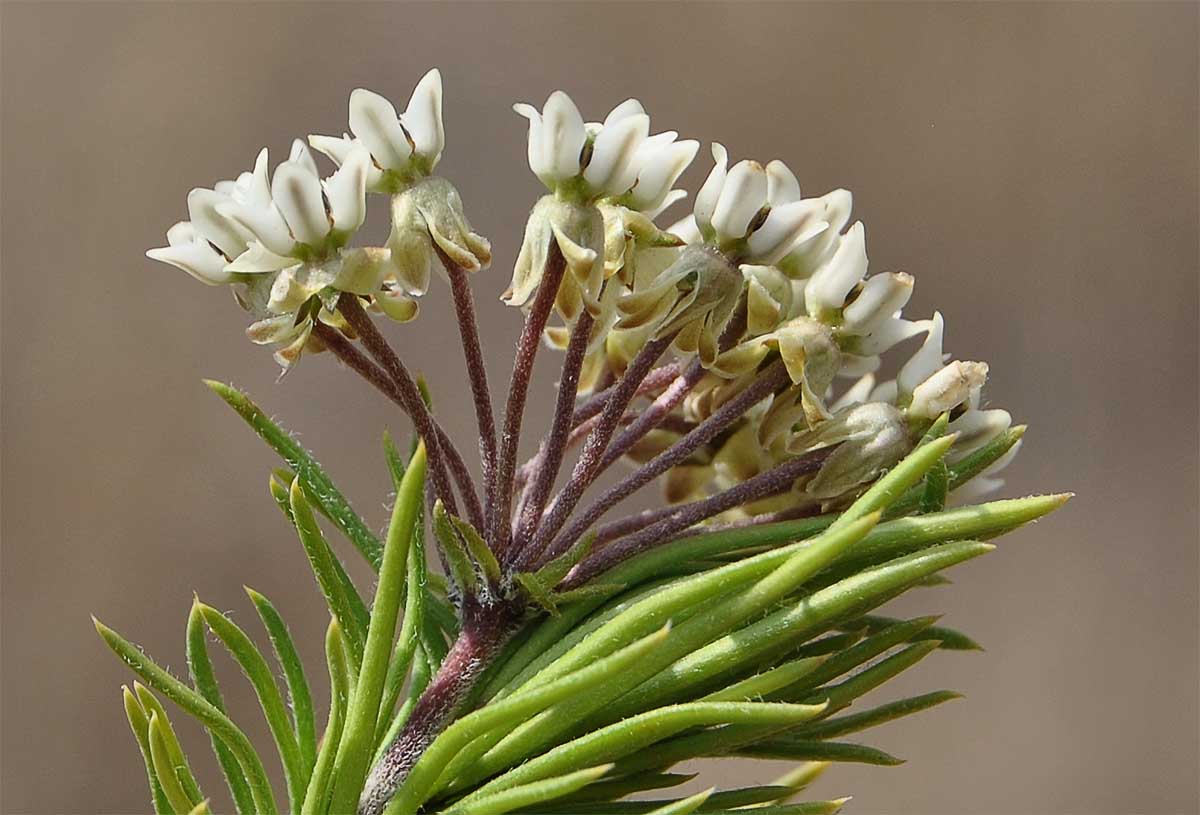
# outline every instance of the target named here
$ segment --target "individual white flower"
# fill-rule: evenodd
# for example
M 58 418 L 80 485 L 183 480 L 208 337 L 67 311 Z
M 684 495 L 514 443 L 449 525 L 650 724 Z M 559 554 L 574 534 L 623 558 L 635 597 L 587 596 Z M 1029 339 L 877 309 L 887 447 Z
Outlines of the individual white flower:
M 814 202 L 801 200 L 799 184 L 783 162 L 773 161 L 766 168 L 754 161 L 744 160 L 728 169 L 728 153 L 720 143 L 713 143 L 714 167 L 697 195 L 693 213 L 696 227 L 703 238 L 734 254 L 739 262 L 770 266 L 782 258 L 798 243 L 807 242 L 826 229 L 829 225 L 819 217 L 821 209 Z
M 841 326 L 844 331 L 853 334 L 867 334 L 883 322 L 895 316 L 906 305 L 912 294 L 914 283 L 911 275 L 902 272 L 874 275 L 868 278 L 855 298 L 843 309 Z
M 194 224 L 188 221 L 181 221 L 170 228 L 167 233 L 168 246 L 149 250 L 145 253 L 149 258 L 170 264 L 188 273 L 198 280 L 209 285 L 219 285 L 230 282 L 233 273 L 226 271 L 227 259 L 206 237 L 196 230 Z
M 440 71 L 435 68 L 427 72 L 418 83 L 403 114 L 398 115 L 392 103 L 379 94 L 363 88 L 355 89 L 351 94 L 349 102 L 349 124 L 351 132 L 368 148 L 377 165 L 384 170 L 404 175 L 417 171 L 423 174 L 429 174 L 439 162 L 446 141 L 442 117 L 443 91 Z
M 678 134 L 672 130 L 646 137 L 637 148 L 632 159 L 632 165 L 637 173 L 632 188 L 615 199 L 615 203 L 654 218 L 672 204 L 686 197 L 686 191 L 671 189 L 678 179 L 694 159 L 699 147 L 699 142 L 694 140 L 676 141 Z
M 837 189 L 811 200 L 817 212 L 815 217 L 828 224 L 827 228 L 808 238 L 798 241 L 777 264 L 786 273 L 793 278 L 807 279 L 833 255 L 843 238 L 843 231 L 849 222 L 853 202 L 851 193 L 844 189 Z
M 948 364 L 932 375 L 914 389 L 911 402 L 908 407 L 908 415 L 915 417 L 934 419 L 942 413 L 951 410 L 966 401 L 972 391 L 982 386 L 986 380 L 988 369 L 987 363 L 955 361 Z

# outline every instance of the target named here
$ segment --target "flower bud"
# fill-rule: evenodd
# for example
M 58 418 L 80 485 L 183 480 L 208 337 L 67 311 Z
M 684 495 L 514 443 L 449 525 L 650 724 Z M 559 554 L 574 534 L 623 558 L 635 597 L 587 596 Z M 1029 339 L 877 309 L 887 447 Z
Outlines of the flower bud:
M 908 409 L 909 416 L 932 419 L 956 407 L 966 401 L 974 389 L 981 388 L 986 380 L 988 367 L 985 363 L 954 361 L 939 370 L 915 388 Z
M 747 328 L 751 336 L 756 336 L 775 330 L 784 319 L 790 316 L 793 302 L 793 288 L 789 279 L 775 267 L 759 265 L 743 265 L 741 270 L 746 281 L 747 309 Z
M 854 493 L 900 461 L 910 450 L 912 443 L 904 416 L 896 407 L 883 403 L 868 403 L 848 407 L 812 430 L 796 434 L 789 440 L 787 448 L 790 453 L 800 454 L 836 444 L 840 445 L 826 460 L 816 475 L 806 483 L 803 491 L 814 499 L 829 501 Z
M 409 295 L 422 295 L 428 290 L 431 270 L 446 274 L 438 249 L 463 270 L 474 272 L 489 265 L 491 260 L 490 242 L 473 231 L 465 215 L 458 191 L 448 180 L 437 176 L 428 176 L 391 197 L 391 229 L 388 244 L 400 283 Z

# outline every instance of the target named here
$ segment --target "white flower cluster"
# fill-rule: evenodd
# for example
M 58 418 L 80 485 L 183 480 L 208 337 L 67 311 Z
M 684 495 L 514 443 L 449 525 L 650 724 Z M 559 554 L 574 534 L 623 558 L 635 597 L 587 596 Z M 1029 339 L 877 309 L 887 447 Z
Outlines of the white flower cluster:
M 320 350 L 321 344 L 312 334 L 316 320 L 342 331 L 346 327 L 336 312 L 337 297 L 344 293 L 365 297 L 380 311 L 401 322 L 417 316 L 416 296 L 426 292 L 430 268 L 442 268 L 441 252 L 465 270 L 474 271 L 491 262 L 488 242 L 470 230 L 454 186 L 432 175 L 444 148 L 441 75 L 433 69 L 418 84 L 403 115 L 383 97 L 365 89 L 354 90 L 349 101 L 349 133 L 341 137 L 309 136 L 309 143 L 332 160 L 337 168 L 323 178 L 306 144 L 295 139 L 288 159 L 269 173 L 266 147 L 258 154 L 253 170 L 208 188 L 193 189 L 188 198 L 189 219 L 168 230 L 168 246 L 148 251 L 148 257 L 177 266 L 208 285 L 233 284 L 239 301 L 256 319 L 247 332 L 252 341 L 280 346 L 275 356 L 286 371 L 305 350 Z M 365 220 L 368 191 L 392 195 L 393 225 L 388 247 L 347 247 Z
M 696 196 L 692 215 L 663 231 L 651 220 L 686 193 L 671 189 L 697 152 L 693 141 L 677 141 L 675 132 L 649 136 L 649 119 L 636 99 L 621 103 L 601 124 L 586 124 L 567 94 L 554 92 L 541 112 L 521 104 L 515 110 L 529 120 L 529 164 L 551 193 L 533 209 L 508 301 L 525 305 L 539 286 L 552 242 L 561 250 L 568 270 L 557 299 L 558 311 L 570 325 L 585 306 L 596 319 L 584 382 L 595 387 L 618 375 L 650 338 L 670 335 L 683 355 L 696 354 L 708 372 L 674 413 L 677 426 L 695 425 L 751 384 L 768 359 L 781 358 L 793 384 L 749 413 L 735 431 L 668 475 L 668 495 L 679 500 L 731 485 L 789 457 L 832 444 L 842 445 L 816 476 L 799 482 L 796 494 L 781 500 L 834 503 L 854 493 L 905 455 L 937 417 L 950 412 L 949 431 L 961 434 L 950 460 L 961 460 L 1006 432 L 1012 422 L 1006 411 L 979 409 L 988 365 L 943 358 L 943 317 L 912 321 L 901 316 L 913 290 L 913 277 L 901 272 L 869 274 L 863 223 L 851 223 L 852 195 L 844 189 L 805 199 L 795 175 L 783 162 L 730 161 L 724 145 L 712 144 L 714 166 Z M 926 339 L 893 380 L 875 384 L 884 352 L 923 333 Z M 639 459 L 663 450 L 683 433 L 660 429 L 633 453 Z M 720 349 L 716 339 L 740 307 L 746 328 Z M 566 343 L 567 329 L 551 329 L 547 338 L 559 348 Z

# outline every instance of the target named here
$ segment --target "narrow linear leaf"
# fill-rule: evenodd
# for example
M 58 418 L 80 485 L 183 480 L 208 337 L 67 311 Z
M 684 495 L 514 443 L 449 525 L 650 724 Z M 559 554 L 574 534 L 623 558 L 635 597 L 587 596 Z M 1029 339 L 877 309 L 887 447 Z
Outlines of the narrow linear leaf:
M 663 805 L 651 811 L 650 815 L 689 815 L 699 809 L 713 793 L 714 789 L 710 788 L 683 799 Z
M 395 444 L 394 440 L 389 432 L 385 430 L 383 436 L 383 443 L 385 455 L 394 490 L 399 489 L 407 465 Z
M 950 473 L 946 464 L 944 460 L 937 462 L 926 475 L 919 510 L 923 514 L 942 511 L 945 507 L 949 489 Z
M 416 450 L 403 477 L 393 510 L 380 567 L 380 578 L 373 605 L 362 662 L 335 761 L 335 779 L 329 811 L 337 813 L 356 811 L 359 796 L 374 749 L 375 734 L 402 595 L 405 589 L 408 554 L 422 502 L 426 461 L 425 449 L 422 444 Z
M 942 649 L 947 650 L 980 651 L 985 650 L 982 646 L 963 632 L 948 627 L 931 625 L 909 640 L 914 641 L 925 639 L 938 640 Z M 879 615 L 864 615 L 853 622 L 852 625 L 865 625 L 870 632 L 875 632 L 896 624 L 902 621 L 895 618 Z
M 286 624 L 272 603 L 262 594 L 248 587 L 244 587 L 267 631 L 285 678 L 291 704 L 294 729 L 303 764 L 303 772 L 306 777 L 311 774 L 316 755 L 315 717 L 310 689 L 299 655 Z
M 646 791 L 666 789 L 684 784 L 696 778 L 696 773 L 670 773 L 648 772 L 630 775 L 610 780 L 604 780 L 591 784 L 577 792 L 562 798 L 558 805 L 562 806 L 569 804 L 573 807 L 584 804 L 614 801 L 632 794 Z
M 186 758 L 181 745 L 165 711 L 158 699 L 142 684 L 134 682 L 134 691 L 141 706 L 148 716 L 152 717 L 156 714 L 169 761 L 185 794 L 193 804 L 205 799 L 202 792 Z M 161 783 L 166 787 L 167 780 L 159 778 Z
M 808 699 L 822 699 L 828 704 L 824 715 L 827 716 L 850 705 L 854 700 L 879 687 L 883 684 L 922 660 L 937 648 L 937 642 L 920 642 L 903 649 L 865 670 L 832 687 L 817 689 Z
M 281 694 L 268 663 L 249 637 L 243 630 L 217 609 L 197 601 L 196 605 L 206 624 L 227 649 L 253 687 L 273 738 L 283 767 L 292 811 L 300 808 L 308 780 L 294 732 Z
M 931 440 L 915 449 L 877 481 L 833 522 L 830 529 L 837 529 L 871 513 L 885 510 L 909 488 L 920 481 L 930 469 L 941 459 L 958 437 L 953 434 Z
M 936 691 L 895 701 L 858 713 L 829 719 L 809 725 L 802 726 L 793 733 L 798 739 L 821 740 L 836 738 L 867 729 L 906 716 L 914 714 L 952 700 L 962 698 L 962 695 L 951 691 Z
M 179 813 L 190 812 L 197 802 L 193 800 L 184 789 L 179 777 L 180 768 L 173 763 L 167 737 L 157 712 L 150 712 L 148 728 L 148 739 L 153 765 L 165 796 L 173 812 Z
M 593 531 L 582 536 L 563 554 L 547 563 L 537 571 L 537 577 L 543 584 L 552 587 L 556 586 L 568 573 L 573 567 L 583 560 L 591 550 L 597 538 L 597 534 Z
M 262 761 L 245 735 L 231 720 L 196 692 L 155 663 L 139 648 L 93 617 L 93 621 L 98 633 L 108 646 L 137 674 L 152 688 L 157 690 L 198 720 L 230 746 L 246 774 L 255 803 L 255 811 L 261 815 L 273 815 L 278 812 Z
M 818 760 L 839 763 L 860 763 L 881 766 L 898 766 L 905 761 L 878 749 L 863 745 L 836 742 L 780 740 L 744 747 L 736 751 L 734 755 L 749 758 L 781 760 Z
M 418 523 L 414 531 L 414 538 L 410 547 L 404 610 L 402 616 L 400 633 L 390 661 L 376 729 L 375 747 L 380 745 L 389 729 L 405 680 L 412 673 L 414 660 L 424 624 L 427 594 L 425 587 L 427 572 L 424 547 L 424 533 L 423 524 Z
M 331 695 L 329 713 L 321 744 L 304 798 L 301 815 L 323 815 L 332 785 L 332 775 L 336 753 L 343 729 L 350 691 L 350 672 L 345 638 L 337 619 L 332 617 L 326 633 L 325 648 L 330 681 Z
M 493 587 L 501 585 L 503 575 L 498 561 L 486 542 L 477 530 L 468 522 L 450 512 L 449 518 L 452 525 L 466 545 L 468 552 L 483 574 Z
M 193 685 L 198 693 L 219 711 L 225 712 L 223 699 L 207 647 L 206 628 L 202 616 L 194 603 L 188 615 L 186 634 L 186 655 L 189 673 Z M 211 729 L 209 733 L 214 753 L 221 768 L 234 803 L 236 812 L 240 815 L 249 815 L 255 811 L 254 802 L 247 779 L 242 767 L 230 746 Z
M 373 568 L 378 572 L 382 551 L 382 544 L 352 507 L 312 455 L 301 446 L 290 433 L 270 419 L 247 395 L 229 385 L 206 379 L 205 384 L 224 401 L 296 472 L 306 491 L 320 508 L 354 545 Z
M 336 561 L 312 512 L 306 495 L 298 477 L 290 484 L 289 503 L 298 535 L 308 557 L 313 571 L 331 612 L 346 634 L 351 656 L 356 666 L 361 663 L 366 634 L 366 627 L 369 616 L 364 608 L 360 615 L 351 600 L 351 595 L 333 565 Z
M 448 815 L 498 815 L 556 799 L 582 788 L 606 774 L 613 766 L 609 764 L 581 770 L 519 786 L 469 802 L 458 803 L 446 811 Z
M 124 706 L 128 722 L 137 742 L 144 761 L 148 783 L 151 793 L 151 801 L 156 815 L 171 815 L 174 811 L 157 777 L 149 742 L 149 716 L 126 685 L 122 686 Z
M 852 646 L 831 656 L 816 669 L 787 688 L 788 694 L 780 694 L 779 698 L 808 692 L 853 670 L 899 645 L 910 641 L 928 629 L 938 618 L 934 616 L 925 616 L 906 621 L 898 620 Z
M 750 701 L 763 698 L 775 691 L 794 685 L 803 677 L 816 669 L 824 660 L 819 657 L 810 657 L 788 662 L 742 680 L 728 687 L 702 697 L 700 701 Z
M 436 540 L 444 556 L 454 582 L 464 594 L 472 595 L 478 592 L 477 577 L 475 568 L 451 520 L 450 514 L 439 498 L 434 505 L 434 520 L 433 527 Z

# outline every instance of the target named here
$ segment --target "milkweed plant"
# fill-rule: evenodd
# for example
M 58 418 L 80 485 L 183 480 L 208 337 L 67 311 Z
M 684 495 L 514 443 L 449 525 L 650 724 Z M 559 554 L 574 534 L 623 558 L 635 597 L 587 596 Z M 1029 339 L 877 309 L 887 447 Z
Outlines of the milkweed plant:
M 422 77 L 402 114 L 385 97 L 361 88 L 350 95 L 348 134 L 299 139 L 272 172 L 265 148 L 246 173 L 188 193 L 188 218 L 167 230 L 167 246 L 146 253 L 211 286 L 228 286 L 250 321 L 248 339 L 271 347 L 284 373 L 316 354 L 334 357 L 401 410 L 413 428 L 412 444 L 383 437 L 395 498 L 384 534 L 376 535 L 309 451 L 240 391 L 215 381 L 208 384 L 280 458 L 268 491 L 296 535 L 331 619 L 324 640 L 331 702 L 320 718 L 290 630 L 269 598 L 248 589 L 272 656 L 226 613 L 195 599 L 186 623 L 186 677 L 173 675 L 119 633 L 96 621 L 100 636 L 140 679 L 123 690 L 125 712 L 141 753 L 155 813 L 205 813 L 216 807 L 190 768 L 162 699 L 206 728 L 234 810 L 240 813 L 496 815 L 500 813 L 833 813 L 847 800 L 792 802 L 831 762 L 896 765 L 900 760 L 859 740 L 864 731 L 957 697 L 944 689 L 864 707 L 861 698 L 938 650 L 976 650 L 973 640 L 930 616 L 898 620 L 879 609 L 909 589 L 945 585 L 944 570 L 993 550 L 991 540 L 1062 506 L 1065 494 L 979 503 L 1017 451 L 1025 428 L 981 397 L 989 366 L 944 354 L 944 317 L 901 317 L 915 281 L 902 271 L 869 274 L 864 226 L 851 220 L 851 193 L 842 189 L 807 198 L 784 162 L 737 161 L 714 142 L 712 167 L 685 219 L 664 228 L 661 215 L 687 196 L 674 186 L 701 146 L 670 131 L 656 133 L 638 100 L 621 102 L 600 122 L 587 122 L 565 92 L 514 110 L 528 121 L 528 164 L 548 192 L 533 205 L 504 302 L 524 316 L 500 413 L 483 360 L 471 279 L 491 262 L 490 242 L 474 231 L 453 182 L 437 173 L 444 148 L 441 74 Z M 452 297 L 478 431 L 478 462 L 445 431 L 423 380 L 420 338 L 391 343 L 418 315 L 421 298 L 445 283 Z M 213 642 L 228 650 L 257 694 L 282 770 L 285 798 L 271 787 L 267 755 L 226 712 L 210 654 Z M 676 765 L 707 757 L 785 760 L 796 766 L 773 783 L 687 795 L 668 791 L 694 778 Z M 551 424 L 532 433 L 522 425 L 538 351 L 562 357 Z M 354 244 L 370 203 L 389 207 L 391 228 L 385 246 Z M 361 556 L 377 576 L 373 587 L 355 586 L 342 559 Z M 625 501 L 656 483 L 660 496 L 648 511 L 630 511 Z M 911 349 L 887 364 L 880 357 L 903 342 Z

